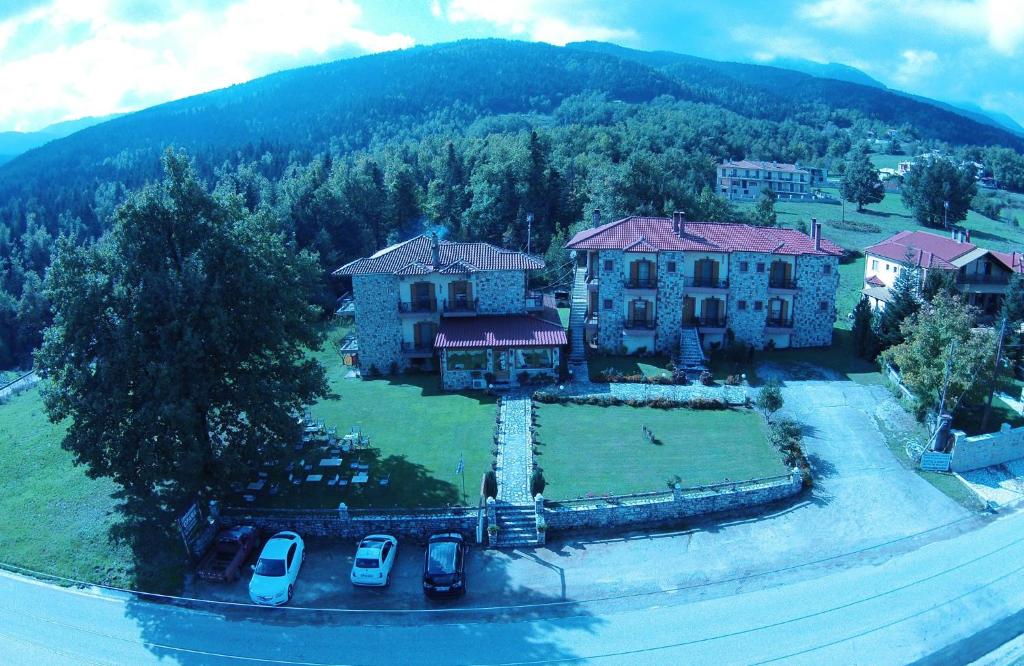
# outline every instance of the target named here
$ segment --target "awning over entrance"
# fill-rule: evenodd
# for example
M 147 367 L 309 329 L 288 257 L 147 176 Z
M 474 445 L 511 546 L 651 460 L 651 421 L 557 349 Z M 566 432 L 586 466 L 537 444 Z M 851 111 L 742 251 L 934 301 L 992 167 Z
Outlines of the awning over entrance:
M 540 316 L 526 315 L 500 315 L 459 318 L 442 318 L 435 340 L 434 346 L 438 349 L 460 349 L 494 347 L 547 347 L 567 345 L 566 331 L 558 321 L 556 313 L 554 322 Z

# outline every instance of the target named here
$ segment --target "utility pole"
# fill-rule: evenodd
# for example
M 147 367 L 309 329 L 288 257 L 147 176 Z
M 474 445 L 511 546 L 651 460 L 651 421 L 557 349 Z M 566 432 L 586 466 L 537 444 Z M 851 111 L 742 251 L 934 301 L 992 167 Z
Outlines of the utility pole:
M 1007 321 L 1004 315 L 1002 319 L 998 341 L 993 378 L 990 384 L 990 388 L 986 405 L 981 423 L 981 433 L 987 432 L 987 424 L 990 416 L 995 387 L 998 379 L 1002 356 L 1004 347 L 1004 343 Z
M 943 202 L 944 212 L 944 230 L 949 228 L 948 222 L 948 218 L 949 202 L 948 200 Z
M 529 254 L 531 249 L 531 241 L 532 229 L 533 213 L 527 213 L 526 219 L 528 226 L 527 249 L 527 254 Z
M 938 406 L 937 415 L 940 419 L 945 410 L 945 406 L 952 365 L 957 344 L 955 339 L 951 343 L 949 352 L 946 363 L 943 385 L 940 402 Z

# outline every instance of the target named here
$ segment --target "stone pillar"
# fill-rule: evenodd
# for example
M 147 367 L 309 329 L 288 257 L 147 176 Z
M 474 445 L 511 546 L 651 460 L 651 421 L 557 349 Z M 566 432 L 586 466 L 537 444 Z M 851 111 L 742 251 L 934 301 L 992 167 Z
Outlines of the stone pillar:
M 677 482 L 673 487 L 673 501 L 678 503 L 682 501 L 683 497 L 682 489 L 681 484 Z
M 544 545 L 546 542 L 546 537 L 547 525 L 543 515 L 544 500 L 543 495 L 539 493 L 534 497 L 536 518 L 536 537 L 539 545 Z
M 488 540 L 488 545 L 495 545 L 497 538 L 497 531 L 492 531 L 492 527 L 496 528 L 498 527 L 496 518 L 495 499 L 489 496 L 486 501 L 487 528 Z

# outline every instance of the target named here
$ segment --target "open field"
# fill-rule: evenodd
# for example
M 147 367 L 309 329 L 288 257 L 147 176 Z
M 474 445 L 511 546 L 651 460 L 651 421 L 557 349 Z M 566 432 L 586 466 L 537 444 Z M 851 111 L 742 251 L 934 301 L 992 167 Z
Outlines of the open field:
M 702 485 L 728 480 L 737 481 L 786 473 L 780 455 L 765 441 L 765 427 L 762 417 L 749 410 L 720 410 L 658 409 L 647 407 L 607 407 L 572 404 L 537 404 L 537 441 L 539 453 L 535 463 L 543 468 L 547 485 L 546 496 L 553 499 L 564 499 L 593 494 L 616 494 L 668 490 L 668 480 L 677 476 L 684 486 Z M 656 437 L 654 444 L 643 440 L 641 430 L 646 425 Z
M 111 497 L 117 487 L 108 479 L 88 479 L 84 468 L 74 466 L 72 455 L 59 446 L 65 426 L 51 424 L 45 415 L 38 388 L 31 388 L 0 407 L 0 510 L 3 520 L 0 530 L 0 559 L 7 563 L 77 579 L 115 586 L 139 586 L 158 591 L 176 591 L 181 582 L 183 549 L 177 541 L 163 542 L 158 534 L 150 535 L 150 548 L 138 553 L 138 562 L 127 543 L 111 537 L 128 529 L 121 521 L 117 500 Z

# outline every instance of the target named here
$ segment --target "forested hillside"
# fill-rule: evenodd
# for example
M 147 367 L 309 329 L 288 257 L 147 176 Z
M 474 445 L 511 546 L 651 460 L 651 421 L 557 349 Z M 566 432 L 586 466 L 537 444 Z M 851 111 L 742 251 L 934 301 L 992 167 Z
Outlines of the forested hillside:
M 237 193 L 251 210 L 265 209 L 299 245 L 318 251 L 324 272 L 323 303 L 328 306 L 337 287 L 326 276 L 342 262 L 434 225 L 456 238 L 484 239 L 521 249 L 526 247 L 526 214 L 534 214 L 531 249 L 559 263 L 564 237 L 596 207 L 607 217 L 685 209 L 694 217 L 737 220 L 742 215 L 713 195 L 715 162 L 725 158 L 749 157 L 843 168 L 845 156 L 898 122 L 908 150 L 958 146 L 964 155 L 980 157 L 985 150 L 965 145 L 1000 145 L 1020 151 L 1022 141 L 1013 135 L 883 90 L 761 67 L 712 62 L 665 53 L 645 54 L 608 45 L 587 44 L 561 48 L 542 44 L 486 40 L 416 48 L 289 71 L 120 117 L 22 155 L 0 168 L 0 367 L 27 363 L 49 313 L 40 285 L 57 235 L 74 233 L 83 241 L 103 233 L 114 210 L 132 190 L 159 176 L 160 154 L 169 146 L 186 150 L 207 182 L 223 194 Z M 803 92 L 793 77 L 811 79 Z

